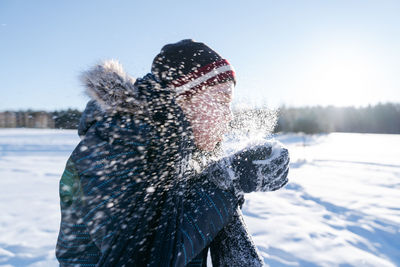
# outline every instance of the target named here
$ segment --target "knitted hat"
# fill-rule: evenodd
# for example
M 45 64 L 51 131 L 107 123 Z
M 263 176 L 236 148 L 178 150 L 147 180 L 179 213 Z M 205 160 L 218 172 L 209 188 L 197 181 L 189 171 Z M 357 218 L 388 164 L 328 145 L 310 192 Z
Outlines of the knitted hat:
M 186 39 L 175 43 L 165 45 L 153 61 L 151 72 L 161 83 L 164 86 L 172 88 L 176 91 L 178 95 L 190 95 L 201 90 L 205 87 L 228 81 L 232 81 L 236 84 L 234 69 L 227 60 L 222 58 L 219 54 L 203 43 L 197 42 L 190 39 Z

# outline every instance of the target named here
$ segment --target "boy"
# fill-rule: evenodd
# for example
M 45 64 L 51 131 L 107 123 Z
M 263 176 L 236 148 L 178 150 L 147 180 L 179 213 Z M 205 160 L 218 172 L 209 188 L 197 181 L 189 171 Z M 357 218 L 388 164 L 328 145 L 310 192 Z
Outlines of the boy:
M 275 190 L 287 182 L 288 157 L 287 150 L 265 145 L 239 152 L 233 156 L 210 164 L 195 174 L 190 167 L 191 155 L 195 149 L 212 150 L 221 139 L 231 118 L 229 106 L 235 81 L 235 74 L 230 64 L 206 45 L 189 40 L 165 46 L 153 62 L 151 73 L 135 81 L 124 73 L 121 66 L 113 62 L 107 62 L 85 73 L 83 80 L 92 99 L 82 117 L 79 133 L 83 138 L 69 159 L 60 183 L 60 193 L 62 218 L 56 252 L 60 265 L 66 266 L 186 266 L 216 238 L 217 234 L 233 220 L 236 208 L 241 201 L 243 192 Z M 274 161 L 274 168 L 267 167 Z M 252 162 L 257 160 L 266 162 Z

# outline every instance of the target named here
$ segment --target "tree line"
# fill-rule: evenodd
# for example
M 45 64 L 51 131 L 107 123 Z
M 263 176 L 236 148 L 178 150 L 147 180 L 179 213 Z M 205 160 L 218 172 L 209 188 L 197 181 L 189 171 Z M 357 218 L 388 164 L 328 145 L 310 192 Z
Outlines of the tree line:
M 255 127 L 271 132 L 301 132 L 309 134 L 318 133 L 341 132 L 372 133 L 379 133 L 400 134 L 400 104 L 389 103 L 363 107 L 335 107 L 331 106 L 325 107 L 287 107 L 283 106 L 276 111 L 266 108 L 262 108 L 243 110 L 234 110 L 235 119 L 232 123 L 232 127 Z M 12 111 L 0 112 L 0 128 L 20 127 L 39 128 L 77 129 L 82 112 L 76 109 L 68 109 L 51 112 L 26 110 L 28 111 Z
M 316 133 L 343 132 L 366 133 L 375 133 L 400 134 L 400 104 L 390 103 L 371 105 L 364 107 L 335 107 L 331 106 L 325 107 L 306 107 L 296 108 L 280 107 L 277 125 L 274 132 L 302 132 L 311 134 Z

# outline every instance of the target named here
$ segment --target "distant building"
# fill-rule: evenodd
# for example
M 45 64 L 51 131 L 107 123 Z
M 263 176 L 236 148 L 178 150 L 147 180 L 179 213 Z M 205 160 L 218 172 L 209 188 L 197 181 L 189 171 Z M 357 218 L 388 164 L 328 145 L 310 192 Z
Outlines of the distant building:
M 0 128 L 13 128 L 17 127 L 17 116 L 15 112 L 0 112 Z
M 51 113 L 40 111 L 21 111 L 17 112 L 7 111 L 5 112 L 0 112 L 0 128 L 16 128 L 20 127 L 33 128 L 55 128 L 55 123 Z

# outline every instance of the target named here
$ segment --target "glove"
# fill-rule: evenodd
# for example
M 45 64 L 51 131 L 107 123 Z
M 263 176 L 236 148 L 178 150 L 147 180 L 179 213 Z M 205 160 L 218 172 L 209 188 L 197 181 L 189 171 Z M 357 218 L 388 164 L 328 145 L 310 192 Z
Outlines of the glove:
M 270 142 L 236 153 L 231 160 L 231 167 L 235 175 L 234 183 L 245 193 L 248 193 L 256 191 L 260 191 L 264 192 L 269 191 L 274 191 L 284 186 L 288 182 L 287 177 L 289 169 L 289 154 L 287 149 L 279 142 Z
M 267 191 L 274 191 L 284 186 L 288 181 L 287 177 L 289 169 L 289 155 L 288 151 L 281 143 L 274 141 L 248 148 L 234 154 L 233 156 L 225 158 L 211 165 L 206 172 L 210 180 L 220 188 L 226 190 L 233 189 L 234 193 L 239 199 L 243 198 L 243 193 L 248 193 L 256 191 L 266 192 Z

